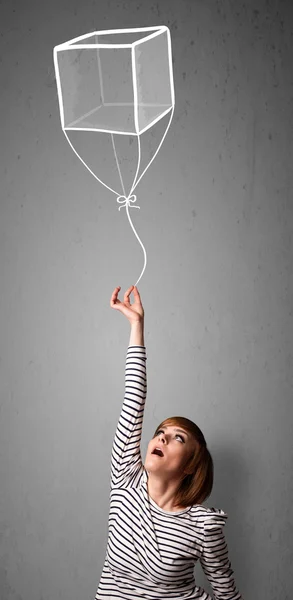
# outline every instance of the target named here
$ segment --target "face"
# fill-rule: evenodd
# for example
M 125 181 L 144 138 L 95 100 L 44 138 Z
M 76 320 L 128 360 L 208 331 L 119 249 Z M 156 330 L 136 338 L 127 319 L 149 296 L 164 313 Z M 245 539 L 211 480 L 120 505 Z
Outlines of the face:
M 184 476 L 184 468 L 187 462 L 196 449 L 196 442 L 193 437 L 182 428 L 177 426 L 163 426 L 162 429 L 157 430 L 155 437 L 149 442 L 144 466 L 147 471 L 169 478 L 180 477 Z M 161 449 L 163 456 L 152 453 L 157 448 Z

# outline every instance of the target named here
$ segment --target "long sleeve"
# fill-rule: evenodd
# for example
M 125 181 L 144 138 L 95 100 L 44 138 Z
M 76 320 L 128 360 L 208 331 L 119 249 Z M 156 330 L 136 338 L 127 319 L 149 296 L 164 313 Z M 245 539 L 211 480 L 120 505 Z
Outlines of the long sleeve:
M 204 572 L 212 588 L 215 600 L 243 600 L 242 596 L 236 588 L 234 580 L 234 575 L 228 555 L 228 548 L 223 531 L 227 518 L 227 514 L 220 509 L 214 509 L 212 508 L 205 520 L 204 527 L 204 542 L 200 562 Z
M 146 346 L 133 345 L 128 347 L 126 356 L 125 377 L 125 391 L 124 400 L 113 443 L 111 459 L 111 489 L 114 487 L 125 487 L 130 485 L 138 471 L 142 469 L 141 451 L 140 449 L 144 409 L 147 392 L 146 355 Z

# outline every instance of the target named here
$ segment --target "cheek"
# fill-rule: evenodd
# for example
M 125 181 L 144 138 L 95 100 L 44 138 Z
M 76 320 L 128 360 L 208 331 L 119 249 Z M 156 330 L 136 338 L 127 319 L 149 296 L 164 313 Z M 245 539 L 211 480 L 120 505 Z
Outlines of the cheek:
M 179 462 L 182 462 L 186 460 L 186 454 L 183 448 L 174 448 L 170 453 L 170 457 Z

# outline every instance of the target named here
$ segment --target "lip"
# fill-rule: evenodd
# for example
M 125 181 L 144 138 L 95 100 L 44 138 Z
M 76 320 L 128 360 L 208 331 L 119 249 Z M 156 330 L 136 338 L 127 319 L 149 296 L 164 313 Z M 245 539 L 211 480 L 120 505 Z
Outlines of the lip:
M 153 452 L 152 450 L 151 455 L 157 456 L 161 458 L 164 457 L 164 452 L 162 448 L 163 447 L 159 445 L 159 446 L 154 447 Z M 157 448 L 162 451 L 163 456 L 161 456 L 154 454 L 154 450 Z

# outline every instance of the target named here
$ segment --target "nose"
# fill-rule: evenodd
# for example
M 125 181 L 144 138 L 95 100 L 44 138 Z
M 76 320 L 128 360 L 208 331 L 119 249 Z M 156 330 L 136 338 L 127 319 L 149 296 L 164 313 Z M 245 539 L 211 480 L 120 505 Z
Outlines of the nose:
M 163 432 L 161 435 L 160 433 L 159 440 L 162 441 L 165 445 L 165 442 L 166 444 L 165 439 Z

